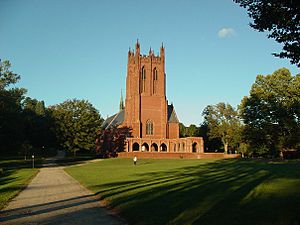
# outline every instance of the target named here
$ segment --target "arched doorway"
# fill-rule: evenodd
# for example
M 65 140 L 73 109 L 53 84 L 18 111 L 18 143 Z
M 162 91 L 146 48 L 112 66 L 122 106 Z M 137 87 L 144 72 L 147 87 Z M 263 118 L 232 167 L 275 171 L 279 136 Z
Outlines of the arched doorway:
M 142 152 L 148 152 L 149 150 L 149 145 L 147 143 L 143 143 L 142 148 L 141 147 Z
M 132 146 L 132 151 L 139 151 L 139 144 L 135 142 Z
M 195 153 L 197 152 L 197 143 L 195 141 L 192 145 L 192 152 Z
M 154 152 L 158 152 L 158 145 L 155 143 L 154 142 L 151 146 L 151 151 Z
M 173 151 L 176 152 L 176 143 L 174 143 Z
M 167 148 L 166 144 L 162 143 L 160 146 L 160 151 L 163 152 L 167 152 Z

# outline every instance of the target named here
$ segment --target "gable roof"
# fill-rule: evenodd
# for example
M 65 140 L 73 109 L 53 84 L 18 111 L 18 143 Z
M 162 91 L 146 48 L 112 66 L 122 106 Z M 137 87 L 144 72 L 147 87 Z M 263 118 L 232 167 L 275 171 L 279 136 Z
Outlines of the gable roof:
M 124 108 L 123 110 L 121 110 L 117 113 L 109 117 L 103 122 L 102 127 L 103 129 L 107 129 L 111 127 L 112 126 L 114 126 L 122 124 L 124 122 L 125 110 Z M 172 105 L 168 105 L 168 122 L 173 123 L 179 123 L 179 121 L 176 114 L 174 106 L 171 104 Z
M 168 122 L 173 123 L 179 123 L 179 121 L 176 114 L 173 104 L 169 105 L 168 106 Z
M 113 114 L 115 115 L 109 117 L 103 122 L 102 127 L 104 129 L 106 129 L 112 126 L 118 125 L 122 124 L 124 120 L 125 110 L 123 109 L 124 110 L 120 110 L 117 114 Z

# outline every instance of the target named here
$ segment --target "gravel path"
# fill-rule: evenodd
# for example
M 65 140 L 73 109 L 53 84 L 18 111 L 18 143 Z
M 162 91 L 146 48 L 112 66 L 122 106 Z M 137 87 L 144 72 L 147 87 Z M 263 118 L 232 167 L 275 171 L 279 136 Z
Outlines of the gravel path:
M 0 211 L 0 225 L 17 224 L 27 225 L 44 224 L 53 224 L 57 225 L 68 224 L 74 225 L 77 224 L 87 225 L 105 224 L 127 224 L 122 220 L 105 209 L 93 194 L 82 186 L 65 172 L 62 167 L 57 167 L 54 162 L 48 161 L 48 167 L 42 168 L 26 189 L 21 192 L 16 198 L 14 198 L 4 210 Z

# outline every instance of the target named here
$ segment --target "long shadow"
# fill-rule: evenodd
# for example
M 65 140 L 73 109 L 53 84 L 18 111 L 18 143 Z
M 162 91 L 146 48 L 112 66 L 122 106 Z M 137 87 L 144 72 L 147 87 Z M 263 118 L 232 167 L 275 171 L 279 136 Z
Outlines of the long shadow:
M 33 222 L 41 221 L 45 221 L 50 224 L 53 224 L 53 221 L 59 221 L 65 223 L 65 221 L 69 221 L 71 225 L 72 224 L 80 223 L 88 221 L 92 218 L 97 219 L 98 216 L 102 217 L 102 220 L 106 221 L 108 216 L 106 212 L 101 208 L 99 203 L 100 199 L 97 195 L 92 194 L 88 195 L 82 196 L 55 201 L 47 203 L 31 205 L 25 207 L 21 207 L 13 209 L 9 209 L 0 211 L 0 224 L 4 223 L 13 224 L 15 223 L 20 224 L 25 224 Z M 44 161 L 44 167 L 57 167 L 57 158 L 51 158 Z M 6 182 L 10 182 L 15 178 L 6 178 L 14 171 L 12 169 L 10 174 L 6 170 L 6 177 L 2 177 L 0 179 L 1 184 Z M 74 218 L 76 217 L 77 213 L 81 215 L 79 221 L 73 221 L 65 217 L 66 215 L 70 215 Z M 78 163 L 82 163 L 83 159 L 80 159 L 75 162 L 72 160 L 71 164 L 73 165 Z M 96 224 L 90 220 L 90 223 L 84 223 L 87 224 Z M 64 160 L 64 166 L 67 161 L 69 160 Z M 83 161 L 87 160 L 86 156 Z M 0 191 L 8 191 L 4 189 Z M 119 224 L 118 222 L 113 224 Z M 11 191 L 11 188 L 8 189 Z M 107 221 L 111 224 L 111 222 Z
M 84 196 L 76 197 L 48 203 L 42 204 L 37 204 L 32 206 L 24 207 L 8 210 L 4 210 L 0 211 L 1 219 L 0 217 L 0 222 L 7 222 L 11 220 L 18 219 L 25 217 L 28 217 L 45 213 L 47 213 L 58 210 L 70 208 L 76 206 L 82 205 L 94 202 L 96 202 L 99 200 L 96 198 L 90 198 L 94 196 L 95 195 L 86 195 Z
M 232 179 L 232 177 L 224 176 L 220 176 L 214 177 L 208 174 L 212 170 L 201 170 L 205 175 L 195 177 L 189 181 L 185 182 L 176 182 L 173 184 L 164 183 L 157 187 L 153 187 L 150 192 L 148 190 L 136 193 L 138 194 L 125 196 L 113 201 L 113 206 L 121 207 L 125 204 L 125 210 L 123 211 L 127 217 L 134 218 L 131 212 L 136 212 L 137 209 L 141 208 L 141 213 L 147 209 L 148 204 L 151 208 L 151 214 L 146 218 L 147 224 L 166 224 L 169 222 L 174 220 L 174 215 L 179 215 L 188 208 L 201 206 L 200 200 L 201 202 L 209 201 L 205 204 L 211 204 L 211 202 L 217 202 L 229 193 L 231 192 L 232 183 L 236 182 L 242 179 L 251 179 L 251 176 L 245 175 Z M 183 174 L 178 177 L 179 180 L 187 177 Z M 186 224 L 186 220 L 185 220 L 175 224 Z M 203 206 L 201 210 L 207 210 Z M 153 219 L 153 221 L 149 221 L 149 217 Z M 164 212 L 160 210 L 164 208 Z M 155 220 L 156 217 L 160 220 Z M 136 221 L 137 225 L 140 222 Z
M 8 210 L 0 211 L 0 222 L 11 224 L 15 223 L 19 224 L 24 223 L 22 224 L 41 222 L 49 224 L 68 224 L 67 221 L 71 224 L 78 224 L 82 223 L 89 224 L 95 224 L 95 220 L 98 221 L 99 219 L 103 222 L 107 221 L 106 225 L 107 224 L 112 224 L 110 220 L 120 221 L 119 220 L 115 220 L 113 215 L 108 214 L 100 207 L 99 203 L 99 199 L 94 196 L 96 195 L 86 195 L 84 196 L 76 197 L 48 203 L 42 204 L 38 204 L 31 206 Z M 118 223 L 112 223 L 117 225 Z
M 300 224 L 299 221 L 298 211 L 300 203 L 300 195 L 293 196 L 294 200 L 282 200 L 275 196 L 272 201 L 272 204 L 268 203 L 269 199 L 256 201 L 254 199 L 243 205 L 243 199 L 263 183 L 271 181 L 278 178 L 291 179 L 300 179 L 300 164 L 258 162 L 251 160 L 242 160 L 224 159 L 194 166 L 189 166 L 182 168 L 178 171 L 151 172 L 142 174 L 134 181 L 121 181 L 104 184 L 92 187 L 101 191 L 96 194 L 100 194 L 104 198 L 112 199 L 109 206 L 116 207 L 120 211 L 122 215 L 134 224 L 228 224 Z M 280 223 L 270 219 L 274 212 L 263 209 L 265 204 L 278 214 L 276 218 Z M 279 206 L 281 202 L 288 205 L 283 208 L 277 209 L 271 206 L 274 203 Z M 257 213 L 257 218 L 252 215 L 257 211 L 262 211 L 265 213 Z

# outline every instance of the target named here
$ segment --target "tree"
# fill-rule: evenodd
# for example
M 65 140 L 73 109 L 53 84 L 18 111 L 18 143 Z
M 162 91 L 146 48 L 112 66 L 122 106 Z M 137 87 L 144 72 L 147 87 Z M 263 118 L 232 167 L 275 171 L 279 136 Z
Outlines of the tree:
M 300 143 L 300 74 L 291 77 L 290 70 L 283 68 L 274 72 L 273 74 L 264 76 L 260 75 L 257 76 L 255 82 L 252 86 L 250 91 L 250 95 L 243 98 L 240 106 L 241 116 L 245 124 L 245 135 L 250 143 L 255 154 L 263 155 L 270 154 L 274 156 L 278 154 L 278 152 L 285 148 L 287 149 L 296 148 Z
M 228 147 L 233 141 L 235 136 L 237 135 L 236 132 L 239 128 L 241 125 L 238 115 L 237 111 L 229 104 L 221 103 L 216 104 L 218 105 L 209 105 L 205 108 L 203 112 L 204 120 L 204 124 L 207 124 L 208 128 L 208 134 L 210 139 L 216 138 L 220 138 L 223 144 L 224 148 L 224 153 L 228 153 Z
M 100 129 L 97 136 L 96 143 L 96 153 L 103 158 L 117 157 L 118 153 L 119 152 L 123 152 L 126 144 L 125 142 L 126 138 L 131 136 L 132 129 L 125 126 L 111 126 L 110 128 L 102 130 Z
M 55 120 L 56 133 L 59 144 L 62 148 L 74 153 L 75 157 L 77 150 L 86 150 L 90 151 L 95 149 L 95 142 L 98 130 L 101 125 L 103 120 L 100 115 L 98 111 L 92 106 L 92 104 L 85 100 L 80 100 L 74 99 L 72 100 L 68 100 L 60 104 L 50 107 L 53 116 Z
M 279 43 L 283 44 L 283 50 L 279 53 L 272 53 L 277 57 L 284 58 L 288 58 L 292 64 L 296 64 L 299 68 L 300 66 L 300 3 L 298 0 L 233 0 L 237 3 L 242 7 L 246 8 L 249 16 L 253 19 L 253 23 L 249 23 L 251 27 L 261 32 L 267 31 L 269 33 L 267 37 L 275 39 Z
M 39 151 L 43 151 L 45 152 L 47 148 L 52 147 L 56 147 L 56 139 L 54 129 L 54 122 L 50 112 L 45 106 L 44 101 L 38 101 L 37 99 L 33 99 L 28 97 L 26 97 L 22 104 L 23 108 L 23 115 L 24 127 L 23 131 L 26 141 L 25 146 L 31 145 L 34 150 Z
M 6 60 L 1 63 L 1 59 L 0 62 L 0 91 L 7 90 L 10 85 L 17 83 L 20 79 L 20 75 L 19 75 L 15 73 L 10 70 L 11 66 L 11 63 L 7 60 Z
M 223 145 L 220 139 L 221 138 L 214 138 L 210 137 L 208 133 L 209 129 L 208 128 L 208 124 L 206 123 L 202 123 L 199 128 L 199 133 L 202 138 L 203 138 L 204 142 L 204 147 L 205 151 L 210 152 L 215 152 L 219 150 L 217 149 L 221 149 Z
M 192 124 L 188 127 L 187 128 L 184 124 L 180 123 L 179 124 L 179 133 L 180 137 L 193 137 L 200 136 L 200 128 L 193 124 Z
M 6 60 L 1 63 L 0 61 L 0 147 L 1 151 L 5 154 L 15 154 L 20 148 L 22 144 L 23 140 L 23 135 L 22 131 L 23 127 L 22 106 L 22 101 L 26 92 L 25 88 L 16 88 L 11 86 L 16 83 L 20 80 L 20 76 L 15 73 L 11 71 L 11 63 Z
M 186 128 L 187 136 L 190 137 L 195 137 L 200 135 L 199 127 L 195 126 L 197 125 L 191 124 L 190 126 Z
M 179 136 L 182 137 L 186 137 L 187 135 L 186 128 L 184 124 L 183 123 L 179 123 Z

